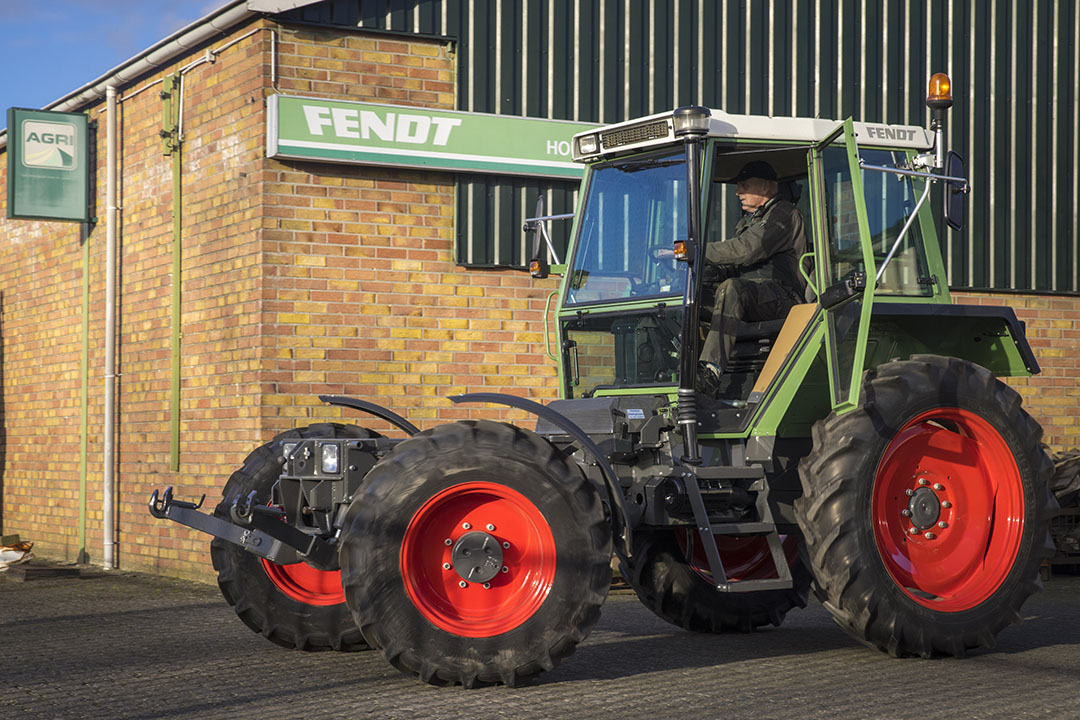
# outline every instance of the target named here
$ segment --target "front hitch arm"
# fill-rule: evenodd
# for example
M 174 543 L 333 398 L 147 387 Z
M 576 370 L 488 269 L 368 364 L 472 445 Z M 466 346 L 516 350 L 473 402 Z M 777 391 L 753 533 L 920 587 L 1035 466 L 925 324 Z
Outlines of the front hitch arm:
M 160 497 L 155 488 L 148 502 L 150 515 L 160 519 L 168 519 L 235 544 L 254 554 L 277 564 L 291 564 L 304 561 L 320 569 L 338 570 L 336 545 L 313 535 L 309 535 L 283 522 L 281 510 L 255 503 L 254 492 L 244 499 L 236 498 L 229 509 L 233 523 L 199 511 L 206 495 L 197 503 L 175 499 L 170 485 Z

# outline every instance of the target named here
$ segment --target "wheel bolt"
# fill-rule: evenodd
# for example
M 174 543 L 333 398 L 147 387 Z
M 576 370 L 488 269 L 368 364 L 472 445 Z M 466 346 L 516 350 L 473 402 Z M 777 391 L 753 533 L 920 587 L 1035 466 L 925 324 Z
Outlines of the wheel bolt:
M 942 491 L 946 488 L 940 483 L 935 483 L 932 488 L 936 491 Z
M 945 521 L 941 521 L 937 524 L 939 528 L 944 529 L 948 527 L 948 523 Z
M 470 523 L 466 522 L 461 526 L 466 530 L 470 530 L 472 526 L 471 525 Z
M 918 482 L 919 485 L 924 486 L 928 485 L 929 481 L 925 478 L 918 478 L 917 482 Z
M 444 545 L 448 546 L 452 546 L 453 542 L 450 538 L 446 538 L 444 541 Z
M 459 581 L 459 586 L 464 589 L 468 587 L 468 583 L 466 581 L 462 580 L 463 581 Z
M 452 568 L 451 564 L 447 562 L 448 563 L 443 563 L 443 569 L 446 570 L 451 570 Z
M 501 570 L 501 572 L 506 573 L 510 572 L 508 566 L 503 566 Z
M 511 544 L 507 541 L 505 541 L 502 543 L 502 547 L 505 549 L 509 549 L 510 545 Z
M 483 588 L 485 589 L 489 589 L 492 587 L 491 586 L 490 582 L 486 582 L 483 584 Z
M 908 496 L 912 496 L 914 493 L 915 492 L 911 489 L 907 489 L 906 488 L 905 493 Z
M 486 526 L 486 530 L 490 532 L 495 530 L 496 528 L 494 524 L 488 523 Z
M 909 534 L 914 535 L 918 533 L 918 529 L 914 527 L 912 527 L 908 529 Z
M 912 515 L 911 514 L 910 510 L 906 509 L 902 509 L 900 514 L 904 517 L 909 517 Z
M 941 503 L 942 507 L 947 509 L 952 507 L 952 503 L 949 501 L 944 501 Z
M 924 536 L 927 540 L 932 540 L 936 538 L 936 535 L 932 532 L 926 532 Z

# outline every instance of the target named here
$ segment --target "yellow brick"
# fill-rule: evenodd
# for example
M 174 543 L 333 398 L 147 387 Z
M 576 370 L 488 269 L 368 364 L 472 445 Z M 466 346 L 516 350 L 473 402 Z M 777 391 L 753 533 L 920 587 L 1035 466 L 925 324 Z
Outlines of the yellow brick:
M 484 289 L 481 287 L 461 285 L 454 288 L 455 294 L 465 296 L 484 296 Z

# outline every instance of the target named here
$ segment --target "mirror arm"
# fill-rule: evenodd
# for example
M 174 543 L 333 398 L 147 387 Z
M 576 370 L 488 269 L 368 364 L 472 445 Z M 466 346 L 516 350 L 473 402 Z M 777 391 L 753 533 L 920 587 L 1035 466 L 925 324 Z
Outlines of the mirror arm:
M 892 168 L 866 164 L 860 156 L 859 164 L 861 169 L 919 178 L 929 179 L 933 181 L 942 180 L 957 183 L 963 183 L 963 188 L 959 191 L 966 193 L 970 191 L 970 187 L 967 179 L 962 177 L 949 176 L 903 169 L 899 168 Z

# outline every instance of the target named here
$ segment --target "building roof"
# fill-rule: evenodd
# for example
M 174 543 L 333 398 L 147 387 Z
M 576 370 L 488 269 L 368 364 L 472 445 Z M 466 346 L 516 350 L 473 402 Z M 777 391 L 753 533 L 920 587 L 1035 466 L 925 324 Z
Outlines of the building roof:
M 237 24 L 260 14 L 276 13 L 317 3 L 322 0 L 230 0 L 196 21 L 180 29 L 96 78 L 45 106 L 43 110 L 74 111 L 104 97 L 108 86 L 121 87 L 131 83 L 144 74 L 172 62 L 177 57 L 208 40 L 226 33 Z M 0 150 L 7 144 L 7 133 L 4 129 L 0 134 Z

